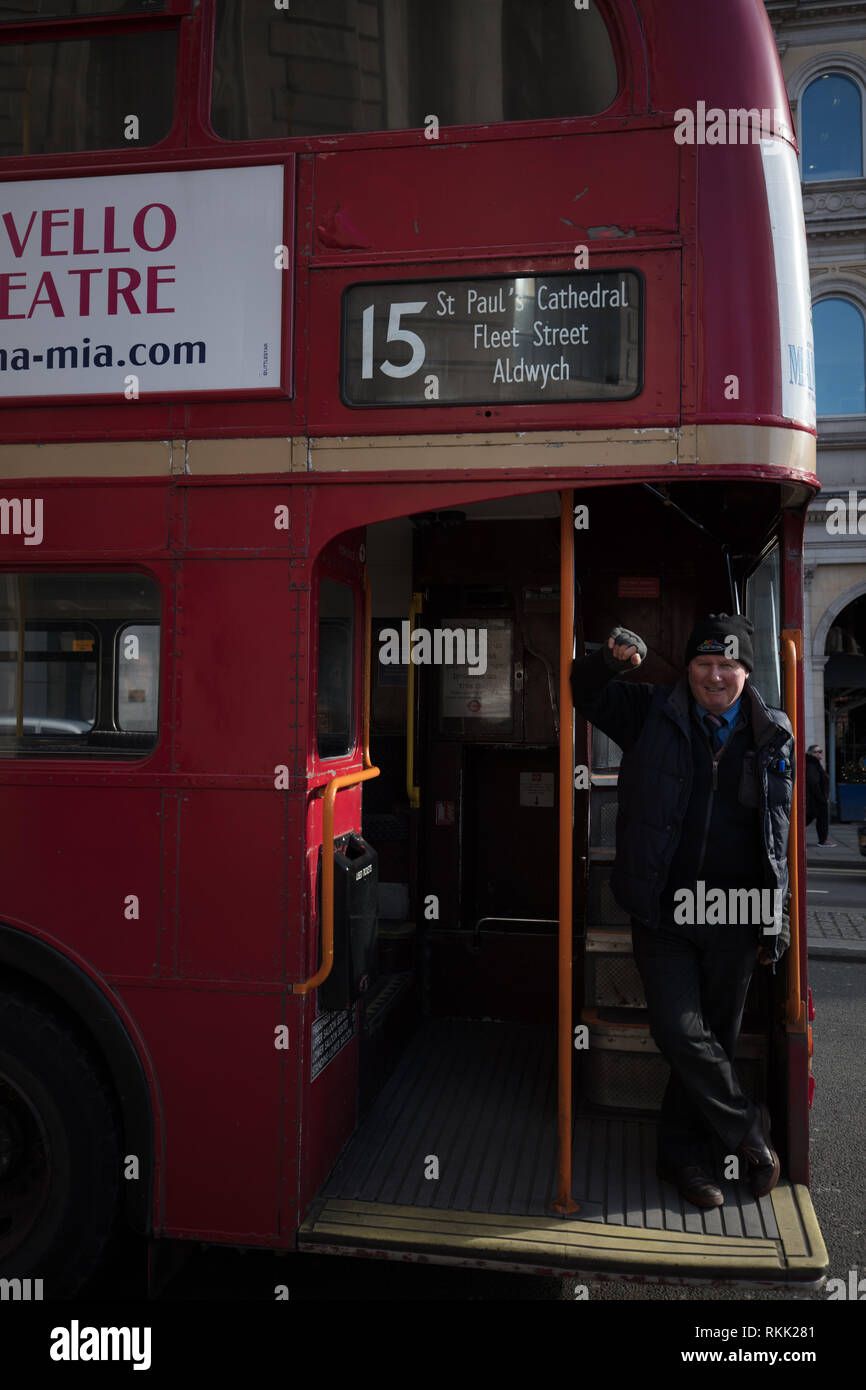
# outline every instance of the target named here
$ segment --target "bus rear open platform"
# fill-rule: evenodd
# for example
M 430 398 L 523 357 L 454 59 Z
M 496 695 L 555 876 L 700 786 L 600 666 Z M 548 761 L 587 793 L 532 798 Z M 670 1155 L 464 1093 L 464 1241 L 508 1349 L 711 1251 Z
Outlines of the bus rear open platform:
M 398 1258 L 594 1277 L 604 1274 L 668 1282 L 707 1280 L 813 1291 L 822 1285 L 828 1259 L 806 1187 L 781 1179 L 774 1193 L 757 1201 L 740 1182 L 721 1182 L 725 1206 L 703 1212 L 655 1176 L 655 1119 L 577 1113 L 574 1122 L 572 1194 L 581 1210 L 563 1218 L 549 1207 L 555 1193 L 556 1117 L 555 1037 L 551 1028 L 487 1021 L 429 1019 L 421 1026 L 311 1209 L 299 1233 L 299 1247 L 320 1253 L 373 1254 Z

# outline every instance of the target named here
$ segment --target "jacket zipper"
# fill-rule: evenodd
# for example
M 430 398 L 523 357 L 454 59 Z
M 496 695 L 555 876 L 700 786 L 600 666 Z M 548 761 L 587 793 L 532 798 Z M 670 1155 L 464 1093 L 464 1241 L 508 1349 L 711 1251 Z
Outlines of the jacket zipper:
M 712 768 L 712 781 L 711 792 L 708 802 L 708 806 L 701 845 L 698 865 L 696 872 L 696 879 L 699 878 L 705 856 L 715 794 L 718 784 L 718 759 L 713 757 Z
M 706 806 L 706 819 L 703 823 L 703 837 L 701 843 L 701 854 L 698 859 L 698 869 L 696 869 L 695 878 L 701 877 L 701 872 L 706 854 L 706 843 L 709 839 L 710 827 L 710 822 L 713 818 L 713 802 L 719 787 L 719 760 L 727 746 L 727 738 L 726 740 L 713 759 L 713 779 L 708 802 Z M 734 729 L 727 737 L 733 737 Z M 741 728 L 739 723 L 736 728 Z
M 696 879 L 700 874 L 705 856 L 715 794 L 718 788 L 718 761 L 726 749 L 728 741 L 741 726 L 738 721 L 737 729 L 729 732 L 728 737 L 712 761 L 712 775 L 711 792 L 708 802 L 708 806 L 701 845 L 698 865 L 696 873 Z

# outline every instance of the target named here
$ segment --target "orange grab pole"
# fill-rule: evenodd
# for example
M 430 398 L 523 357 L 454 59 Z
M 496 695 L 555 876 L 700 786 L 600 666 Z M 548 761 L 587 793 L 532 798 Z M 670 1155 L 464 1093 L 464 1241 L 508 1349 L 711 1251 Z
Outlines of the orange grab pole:
M 327 784 L 323 805 L 321 905 L 322 933 L 322 960 L 318 971 L 307 980 L 293 985 L 293 993 L 304 994 L 317 987 L 328 977 L 333 966 L 334 952 L 334 877 L 333 859 L 329 858 L 334 839 L 335 802 L 338 791 L 379 775 L 379 768 L 372 767 L 362 771 L 335 777 Z
M 574 647 L 574 557 L 573 490 L 561 492 L 560 559 L 559 802 L 558 904 L 559 914 L 558 961 L 557 1195 L 552 1208 L 564 1215 L 580 1209 L 571 1196 L 572 1138 L 572 1077 L 573 1055 L 572 1037 L 573 951 L 572 894 L 573 832 L 573 704 L 570 678 Z
M 373 766 L 369 748 L 371 708 L 371 649 L 372 603 L 371 582 L 366 564 L 364 570 L 364 601 L 365 605 L 364 626 L 364 653 L 362 705 L 363 749 L 363 766 L 366 770 Z
M 791 938 L 788 953 L 788 988 L 786 1018 L 790 1031 L 805 1031 L 805 1006 L 801 996 L 800 963 L 799 841 L 798 800 L 795 790 L 792 805 L 788 851 Z M 781 648 L 784 667 L 784 689 L 785 709 L 791 723 L 796 742 L 798 730 L 797 665 L 802 645 L 801 633 L 797 630 L 785 630 L 782 634 Z

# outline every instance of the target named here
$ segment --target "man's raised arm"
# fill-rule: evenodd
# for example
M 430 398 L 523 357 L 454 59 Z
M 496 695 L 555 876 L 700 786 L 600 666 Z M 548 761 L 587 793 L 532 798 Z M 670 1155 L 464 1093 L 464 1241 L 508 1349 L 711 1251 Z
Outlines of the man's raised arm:
M 589 656 L 575 660 L 572 665 L 571 682 L 575 706 L 584 718 L 600 729 L 625 750 L 636 740 L 647 714 L 654 687 L 650 684 L 614 679 L 638 668 L 647 654 L 646 646 L 639 634 L 617 626 L 600 649 Z

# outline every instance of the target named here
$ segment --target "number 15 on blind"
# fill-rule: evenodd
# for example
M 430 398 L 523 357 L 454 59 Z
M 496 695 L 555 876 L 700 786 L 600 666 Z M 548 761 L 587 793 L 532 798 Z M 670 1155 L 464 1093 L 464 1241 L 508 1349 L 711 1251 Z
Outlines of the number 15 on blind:
M 386 342 L 403 342 L 411 348 L 411 355 L 408 362 L 398 366 L 387 359 L 379 364 L 379 371 L 393 378 L 406 378 L 417 372 L 423 365 L 427 349 L 421 337 L 411 330 L 400 326 L 402 314 L 419 314 L 425 309 L 427 301 L 390 303 L 389 317 Z M 374 357 L 373 352 L 375 305 L 371 304 L 364 309 L 362 317 L 362 379 L 372 379 L 374 371 Z

